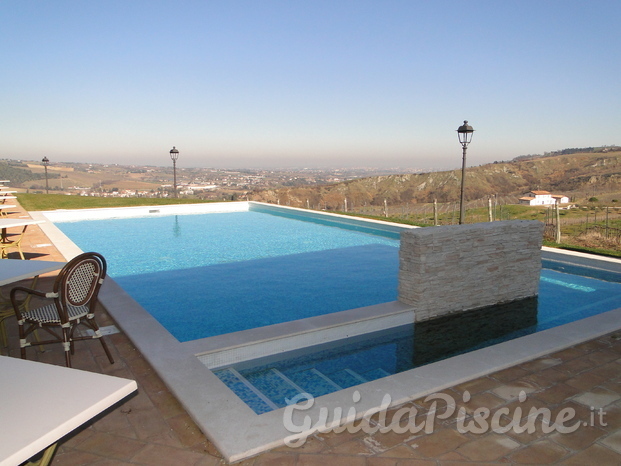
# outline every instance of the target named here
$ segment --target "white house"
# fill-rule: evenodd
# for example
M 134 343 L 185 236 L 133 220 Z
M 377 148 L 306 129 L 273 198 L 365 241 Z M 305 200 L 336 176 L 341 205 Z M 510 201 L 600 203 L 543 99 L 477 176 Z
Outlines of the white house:
M 570 202 L 570 198 L 564 195 L 552 195 L 553 199 L 555 199 L 556 203 L 559 204 L 566 204 Z
M 540 205 L 542 206 L 569 203 L 569 197 L 562 195 L 554 195 L 547 191 L 539 190 L 534 190 L 526 193 L 523 197 L 519 198 L 519 204 L 526 205 L 536 206 Z

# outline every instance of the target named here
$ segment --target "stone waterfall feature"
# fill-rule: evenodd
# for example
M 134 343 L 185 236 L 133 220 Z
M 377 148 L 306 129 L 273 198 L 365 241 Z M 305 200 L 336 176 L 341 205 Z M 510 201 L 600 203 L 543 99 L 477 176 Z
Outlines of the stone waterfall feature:
M 452 314 L 511 302 L 537 296 L 541 266 L 541 249 L 544 224 L 538 221 L 511 220 L 485 223 L 418 228 L 411 229 L 401 234 L 398 300 L 415 308 L 415 322 L 421 322 Z

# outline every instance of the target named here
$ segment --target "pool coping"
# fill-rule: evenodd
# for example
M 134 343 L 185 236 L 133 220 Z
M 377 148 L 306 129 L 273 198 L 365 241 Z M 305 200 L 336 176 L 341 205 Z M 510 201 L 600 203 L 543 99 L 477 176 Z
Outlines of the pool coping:
M 243 347 L 252 334 L 262 342 L 274 341 L 286 336 L 296 337 L 310 331 L 321 331 L 368 320 L 372 314 L 381 313 L 384 318 L 401 318 L 414 311 L 411 307 L 395 302 L 247 331 L 224 337 L 214 337 L 181 344 L 123 290 L 113 279 L 107 279 L 102 288 L 99 300 L 179 400 L 192 418 L 228 461 L 235 462 L 284 444 L 284 439 L 293 435 L 284 426 L 285 407 L 258 416 L 199 361 L 198 355 Z M 301 427 L 305 416 L 310 416 L 312 427 L 320 417 L 322 409 L 332 413 L 339 407 L 347 414 L 349 407 L 355 406 L 358 417 L 382 405 L 385 394 L 389 394 L 393 406 L 434 393 L 455 385 L 574 345 L 621 329 L 621 308 L 602 314 L 458 356 L 317 398 L 312 408 L 292 412 L 292 422 Z M 606 267 L 621 271 L 621 260 L 602 258 L 587 254 L 544 248 L 545 254 L 568 261 L 585 263 L 590 266 L 602 264 Z M 68 260 L 82 251 L 50 222 L 39 225 Z M 47 220 L 45 213 L 30 212 L 33 218 Z M 313 428 L 297 432 L 298 437 L 312 434 Z M 360 396 L 359 402 L 353 402 L 356 391 Z M 216 210 L 225 207 L 206 203 Z M 239 203 L 234 208 L 243 208 Z M 195 387 L 206 387 L 202 391 Z

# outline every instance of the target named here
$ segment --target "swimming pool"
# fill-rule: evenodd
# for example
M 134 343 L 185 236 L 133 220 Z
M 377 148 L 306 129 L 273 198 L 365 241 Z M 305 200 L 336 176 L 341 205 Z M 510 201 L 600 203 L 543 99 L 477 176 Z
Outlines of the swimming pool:
M 377 229 L 362 231 L 343 228 L 334 222 L 295 218 L 262 211 L 237 212 L 61 222 L 55 224 L 83 250 L 98 251 L 106 257 L 110 275 L 181 342 L 392 301 L 397 297 L 398 252 L 399 242 L 394 232 Z
M 338 222 L 266 210 L 255 211 L 64 222 L 56 223 L 82 250 L 98 251 L 108 259 L 110 275 L 180 341 L 188 341 L 397 300 L 398 260 L 399 239 L 395 239 L 395 232 L 369 228 L 365 230 L 344 228 Z M 541 279 L 540 319 L 553 320 L 559 325 L 570 321 L 565 317 L 553 317 L 561 312 L 572 316 L 574 310 L 591 303 L 588 309 L 592 312 L 621 307 L 621 299 L 610 299 L 606 306 L 602 302 L 606 296 L 621 296 L 621 289 L 612 290 L 597 281 L 590 287 L 577 277 L 544 269 Z M 599 298 L 583 293 L 571 294 L 580 289 L 595 293 Z M 573 270 L 578 275 L 587 273 L 584 268 Z M 586 312 L 577 315 L 593 315 Z
M 323 341 L 336 341 L 348 335 L 359 335 L 400 325 L 412 320 L 412 309 L 397 302 L 392 302 L 186 342 L 179 342 L 138 304 L 112 279 L 105 283 L 100 296 L 101 302 L 198 424 L 228 461 L 236 461 L 283 444 L 283 439 L 292 434 L 283 426 L 283 408 L 257 415 L 213 374 L 203 360 L 238 360 L 239 354 L 245 360 Z M 360 399 L 355 406 L 358 414 L 381 406 L 385 394 L 390 393 L 393 403 L 398 404 L 421 397 L 490 372 L 496 371 L 613 331 L 620 327 L 621 308 L 557 327 L 437 362 L 322 396 L 316 399 L 313 407 L 305 412 L 314 424 L 322 416 L 322 410 L 350 406 L 354 392 Z M 204 211 L 214 212 L 251 209 L 256 203 L 227 203 L 223 205 L 204 205 L 117 209 L 94 209 L 90 211 L 31 213 L 34 219 L 47 221 L 41 225 L 48 236 L 68 259 L 81 251 L 51 223 L 60 217 L 73 219 L 157 215 L 166 211 L 176 214 Z M 546 259 L 552 258 L 558 265 L 558 270 L 570 269 L 576 264 L 602 271 L 621 271 L 621 261 L 598 258 L 587 255 L 543 248 Z M 282 207 L 260 205 L 260 207 L 326 218 L 348 224 L 353 221 L 347 217 Z M 364 225 L 378 226 L 394 232 L 403 227 L 374 221 L 355 220 L 352 229 Z

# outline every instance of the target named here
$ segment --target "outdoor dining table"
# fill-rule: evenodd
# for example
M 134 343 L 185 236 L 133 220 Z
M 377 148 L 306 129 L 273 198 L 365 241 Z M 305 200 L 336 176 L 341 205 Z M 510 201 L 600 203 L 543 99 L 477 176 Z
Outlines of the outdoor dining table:
M 1 257 L 6 259 L 7 255 L 6 250 L 10 247 L 17 247 L 23 260 L 23 254 L 21 250 L 20 242 L 28 226 L 43 223 L 43 221 L 39 220 L 12 218 L 0 218 L 0 227 L 1 231 L 0 238 L 0 244 L 2 247 Z M 23 227 L 18 239 L 14 240 L 9 240 L 7 234 L 7 229 L 14 227 Z
M 67 263 L 58 261 L 23 260 L 15 259 L 2 259 L 0 262 L 0 286 L 12 283 L 60 269 Z
M 137 390 L 137 383 L 132 380 L 48 364 L 14 358 L 0 355 L 0 396 L 2 400 L 0 406 L 0 466 L 14 466 L 22 463 L 45 449 L 45 454 L 51 458 L 56 442 L 63 437 L 116 403 Z
M 16 208 L 16 205 L 14 204 L 0 204 L 0 215 L 4 216 L 8 215 L 7 214 L 6 210 Z

